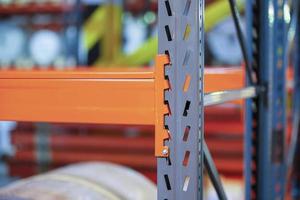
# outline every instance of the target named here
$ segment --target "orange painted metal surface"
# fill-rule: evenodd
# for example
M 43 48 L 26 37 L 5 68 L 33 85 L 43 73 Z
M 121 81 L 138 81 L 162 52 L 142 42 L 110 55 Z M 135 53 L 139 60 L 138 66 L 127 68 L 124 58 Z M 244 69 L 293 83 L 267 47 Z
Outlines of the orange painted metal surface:
M 165 78 L 165 68 L 168 63 L 169 65 L 169 57 L 166 55 L 159 55 L 156 57 L 155 78 L 155 91 L 156 89 L 155 96 L 155 156 L 158 157 L 168 157 L 169 153 L 169 147 L 164 145 L 165 141 L 169 139 L 169 135 L 167 130 L 164 125 L 164 121 L 165 115 L 171 114 L 169 112 L 168 106 L 165 104 L 164 99 L 164 91 L 170 89 L 169 83 Z
M 90 78 L 86 79 L 78 78 L 28 78 L 6 79 L 0 78 L 0 120 L 56 122 L 118 124 L 154 124 L 154 79 L 135 78 L 125 79 L 104 79 Z
M 150 68 L 145 69 L 139 68 L 128 68 L 124 69 L 118 68 L 103 69 L 95 68 L 89 68 L 81 68 L 65 70 L 4 70 L 0 71 L 0 79 L 154 79 L 155 77 L 153 70 L 149 69 Z
M 150 70 L 140 69 L 88 70 L 78 70 L 56 71 L 0 71 L 0 120 L 49 122 L 84 123 L 117 124 L 155 125 L 155 73 Z M 237 69 L 207 69 L 205 72 L 205 92 L 209 92 L 222 90 L 243 88 L 243 69 L 235 68 Z
M 217 67 L 219 68 L 207 68 L 205 69 L 204 80 L 204 89 L 205 93 L 207 93 L 225 90 L 234 90 L 243 88 L 245 85 L 245 74 L 244 70 L 240 67 L 226 68 L 221 68 Z

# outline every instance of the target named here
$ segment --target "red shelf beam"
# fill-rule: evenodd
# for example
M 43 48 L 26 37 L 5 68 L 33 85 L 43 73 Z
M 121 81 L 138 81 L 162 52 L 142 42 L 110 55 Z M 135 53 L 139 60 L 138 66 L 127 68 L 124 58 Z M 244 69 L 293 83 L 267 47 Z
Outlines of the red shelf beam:
M 23 14 L 27 14 L 46 13 L 61 13 L 70 11 L 72 8 L 72 6 L 71 5 L 63 4 L 43 3 L 39 4 L 35 3 L 31 3 L 29 4 L 18 4 L 0 5 L 0 15 L 8 15 Z

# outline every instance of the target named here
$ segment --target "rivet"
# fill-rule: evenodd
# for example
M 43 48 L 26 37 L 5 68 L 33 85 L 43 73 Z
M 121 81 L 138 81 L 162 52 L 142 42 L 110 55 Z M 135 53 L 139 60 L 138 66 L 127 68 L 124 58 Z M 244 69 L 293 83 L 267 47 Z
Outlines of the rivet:
M 168 155 L 168 150 L 166 149 L 165 148 L 162 152 L 163 155 Z

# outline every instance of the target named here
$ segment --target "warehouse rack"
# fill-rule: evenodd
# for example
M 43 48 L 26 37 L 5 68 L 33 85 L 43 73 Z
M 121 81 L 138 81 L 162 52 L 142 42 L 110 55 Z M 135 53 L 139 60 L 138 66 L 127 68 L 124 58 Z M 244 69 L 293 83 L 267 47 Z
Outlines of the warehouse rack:
M 288 62 L 287 46 L 286 0 L 247 0 L 247 41 L 243 37 L 239 23 L 239 17 L 233 0 L 230 2 L 243 52 L 245 58 L 248 84 L 246 88 L 237 88 L 231 77 L 243 77 L 241 70 L 233 71 L 217 76 L 204 70 L 204 0 L 160 0 L 158 4 L 159 10 L 159 54 L 156 59 L 155 71 L 122 70 L 98 71 L 87 70 L 67 71 L 4 71 L 0 73 L 0 120 L 28 121 L 118 124 L 140 124 L 155 125 L 155 154 L 157 158 L 158 188 L 158 199 L 190 199 L 203 199 L 203 168 L 206 167 L 220 199 L 227 199 L 217 171 L 205 142 L 203 131 L 204 125 L 204 107 L 239 99 L 246 99 L 245 168 L 246 190 L 246 199 L 285 199 L 287 176 L 288 169 L 298 167 L 294 157 L 299 147 L 297 135 L 299 131 L 299 80 L 299 59 L 294 63 L 295 77 L 294 135 L 296 139 L 290 160 L 290 167 L 287 163 L 286 154 L 286 74 Z M 296 178 L 294 182 L 293 194 L 297 195 L 299 182 Z M 299 37 L 299 19 L 296 36 Z M 296 42 L 297 49 L 299 53 L 299 42 Z M 215 88 L 210 88 L 211 85 L 219 85 Z

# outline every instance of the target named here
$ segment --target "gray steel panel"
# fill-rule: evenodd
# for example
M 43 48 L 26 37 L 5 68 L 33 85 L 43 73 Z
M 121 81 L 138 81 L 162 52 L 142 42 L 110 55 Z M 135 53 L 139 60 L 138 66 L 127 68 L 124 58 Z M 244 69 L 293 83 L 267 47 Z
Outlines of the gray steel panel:
M 159 54 L 165 54 L 167 50 L 170 56 L 171 65 L 166 67 L 165 72 L 170 81 L 171 90 L 165 92 L 165 98 L 168 102 L 171 110 L 171 116 L 166 116 L 165 123 L 169 128 L 171 139 L 165 143 L 170 147 L 170 165 L 167 158 L 158 158 L 158 199 L 166 199 L 170 200 L 183 199 L 187 199 L 191 200 L 202 199 L 202 177 L 203 163 L 202 165 L 203 155 L 202 147 L 203 125 L 203 61 L 204 57 L 203 46 L 203 0 L 159 0 Z M 190 87 L 185 93 L 183 90 L 184 83 L 187 76 L 191 77 Z M 183 139 L 185 130 L 188 125 L 190 127 L 189 136 L 186 142 Z M 189 154 L 189 158 L 186 166 L 183 165 L 184 157 Z M 167 1 L 171 9 L 172 16 L 169 16 L 170 10 L 167 10 L 166 3 Z M 189 26 L 188 31 L 188 37 L 184 39 L 187 25 Z M 170 183 L 170 188 L 167 187 L 166 180 L 167 176 Z M 186 106 L 189 106 L 186 117 L 184 113 Z M 170 34 L 166 33 L 166 25 L 169 31 Z M 189 180 L 188 184 L 184 180 Z

